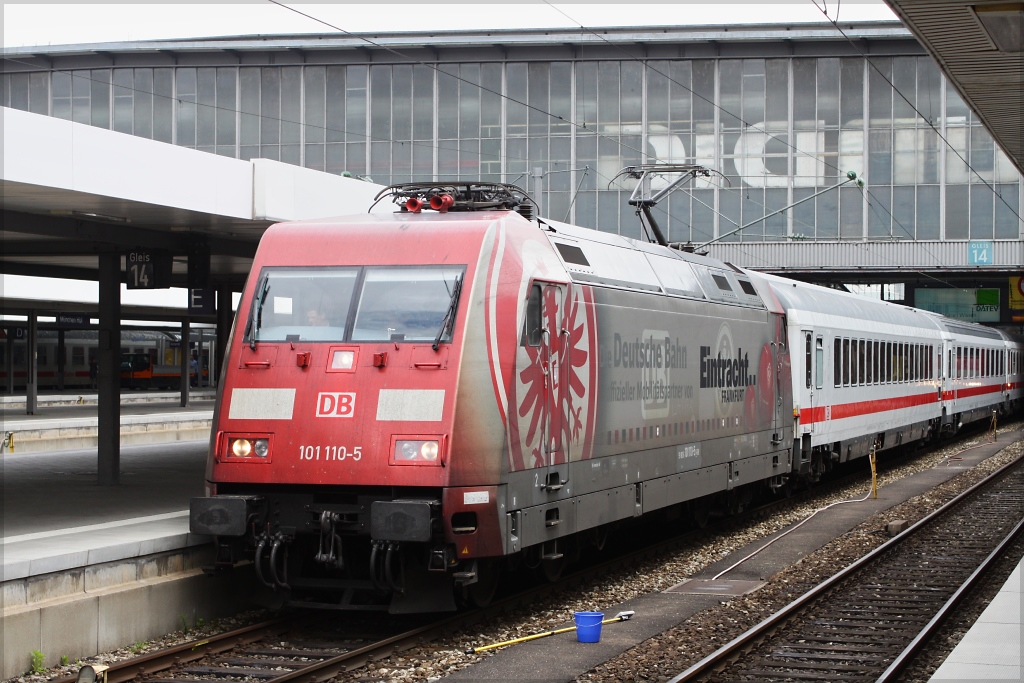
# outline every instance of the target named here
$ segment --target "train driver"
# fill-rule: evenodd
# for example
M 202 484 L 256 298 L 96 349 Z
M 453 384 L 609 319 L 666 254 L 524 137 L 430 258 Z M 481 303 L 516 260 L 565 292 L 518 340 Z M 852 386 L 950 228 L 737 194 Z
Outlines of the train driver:
M 326 314 L 316 308 L 307 309 L 307 324 L 310 326 L 328 326 L 329 324 Z

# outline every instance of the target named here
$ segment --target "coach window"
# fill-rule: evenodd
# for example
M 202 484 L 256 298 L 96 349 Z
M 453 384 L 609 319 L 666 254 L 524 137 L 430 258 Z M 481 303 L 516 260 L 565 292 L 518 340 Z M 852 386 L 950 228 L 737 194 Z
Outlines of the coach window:
M 542 328 L 541 286 L 534 284 L 531 289 L 527 304 L 526 316 L 521 337 L 521 346 L 529 346 L 536 347 L 540 345 Z
M 876 353 L 878 365 L 878 372 L 876 373 L 879 383 L 886 383 L 886 342 L 880 341 L 876 350 Z
M 833 370 L 834 386 L 837 387 L 841 386 L 841 371 L 842 365 L 841 346 L 841 342 L 840 338 L 834 338 L 834 353 Z
M 850 386 L 850 368 L 851 362 L 850 343 L 849 339 L 844 338 L 842 343 L 843 363 L 843 386 Z
M 873 380 L 871 381 L 875 384 L 881 383 L 882 379 L 879 372 L 879 342 L 875 340 L 871 342 L 872 350 L 872 367 L 871 369 Z
M 805 388 L 811 388 L 812 374 L 812 333 L 805 333 Z
M 882 357 L 883 367 L 882 374 L 887 384 L 893 381 L 893 342 L 882 342 Z
M 856 384 L 863 384 L 865 375 L 864 370 L 864 341 L 862 338 L 861 340 L 852 342 L 857 345 L 857 375 L 854 379 Z
M 816 338 L 815 361 L 815 384 L 816 388 L 821 389 L 823 385 L 823 361 L 824 357 L 823 338 L 819 336 Z
M 873 363 L 873 341 L 869 339 L 866 343 L 866 384 L 874 384 Z

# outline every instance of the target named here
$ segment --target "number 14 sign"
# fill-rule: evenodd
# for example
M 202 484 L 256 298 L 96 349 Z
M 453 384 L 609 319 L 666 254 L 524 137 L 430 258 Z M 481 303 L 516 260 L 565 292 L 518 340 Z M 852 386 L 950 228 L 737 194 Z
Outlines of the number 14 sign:
M 968 265 L 992 265 L 993 261 L 993 243 L 990 241 L 970 241 L 968 244 Z
M 170 253 L 166 252 L 145 252 L 133 251 L 125 254 L 125 264 L 126 284 L 128 289 L 139 289 L 166 288 L 170 287 L 172 260 Z

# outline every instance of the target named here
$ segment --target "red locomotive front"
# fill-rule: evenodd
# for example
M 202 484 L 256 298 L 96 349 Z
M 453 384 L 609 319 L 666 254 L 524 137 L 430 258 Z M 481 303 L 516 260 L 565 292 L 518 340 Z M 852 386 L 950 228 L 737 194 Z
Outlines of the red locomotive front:
M 483 347 L 483 310 L 478 273 L 487 271 L 496 228 L 510 222 L 525 230 L 529 224 L 513 211 L 484 211 L 460 214 L 370 215 L 337 221 L 282 224 L 271 227 L 263 237 L 241 303 L 229 346 L 223 387 L 216 413 L 207 472 L 208 497 L 192 500 L 191 530 L 218 537 L 218 563 L 229 565 L 250 557 L 262 582 L 315 606 L 390 606 L 392 612 L 452 608 L 454 582 L 475 583 L 473 558 L 504 553 L 497 491 L 505 440 Z M 466 353 L 467 343 L 477 345 L 476 353 Z M 475 384 L 473 389 L 460 391 L 460 383 Z

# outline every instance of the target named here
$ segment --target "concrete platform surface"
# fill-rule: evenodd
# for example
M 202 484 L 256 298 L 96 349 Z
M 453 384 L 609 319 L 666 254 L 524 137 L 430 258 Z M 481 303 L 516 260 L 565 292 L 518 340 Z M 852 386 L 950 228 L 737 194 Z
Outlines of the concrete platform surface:
M 50 452 L 4 454 L 0 459 L 3 468 L 0 589 L 2 651 L 0 655 L 0 680 L 22 674 L 30 664 L 32 650 L 46 653 L 46 666 L 55 665 L 61 655 L 76 659 L 159 636 L 200 619 L 226 615 L 245 608 L 240 601 L 256 588 L 241 584 L 237 576 L 210 579 L 199 569 L 213 560 L 213 548 L 208 538 L 188 533 L 188 499 L 203 494 L 208 438 L 120 448 L 120 485 L 100 486 L 97 481 L 97 448 Z M 149 422 L 161 422 L 162 413 L 153 413 Z
M 4 444 L 0 456 L 17 453 L 94 448 L 98 442 L 98 408 L 95 394 L 73 395 L 67 393 L 41 396 L 34 415 L 26 415 L 23 396 L 4 396 L 0 406 Z M 207 438 L 211 427 L 215 394 L 213 389 L 197 389 L 192 391 L 188 407 L 180 407 L 180 395 L 176 392 L 124 392 L 120 408 L 120 442 L 122 447 L 142 444 Z
M 974 625 L 934 674 L 929 681 L 1002 680 L 1024 681 L 1024 668 L 1021 661 L 1022 639 L 1022 604 L 1024 600 L 1022 562 L 1017 567 Z

